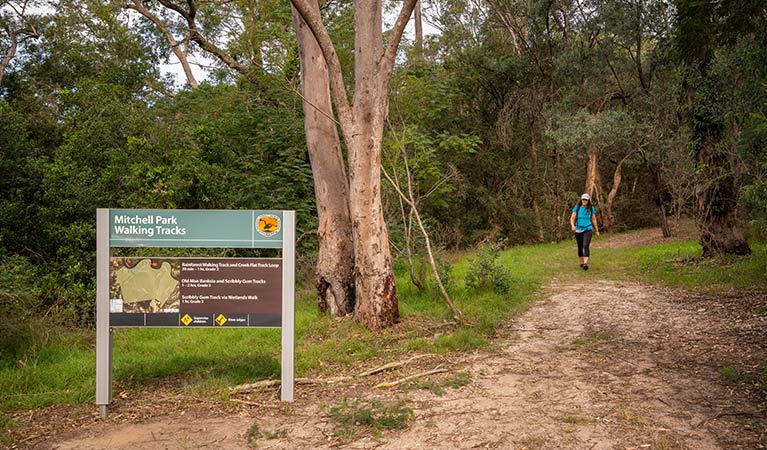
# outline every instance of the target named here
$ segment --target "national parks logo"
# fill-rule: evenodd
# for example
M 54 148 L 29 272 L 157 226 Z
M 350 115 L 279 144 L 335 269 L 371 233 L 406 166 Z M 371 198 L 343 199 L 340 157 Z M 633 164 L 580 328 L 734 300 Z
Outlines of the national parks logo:
M 280 225 L 281 227 L 280 219 L 278 216 L 271 214 L 264 214 L 258 216 L 256 222 L 256 228 L 257 232 L 265 237 L 270 237 L 276 234 L 280 231 Z

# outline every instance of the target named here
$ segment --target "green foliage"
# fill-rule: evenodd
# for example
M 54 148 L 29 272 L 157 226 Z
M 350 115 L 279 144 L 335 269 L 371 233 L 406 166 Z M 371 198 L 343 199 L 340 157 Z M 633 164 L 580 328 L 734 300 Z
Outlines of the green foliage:
M 741 191 L 741 197 L 747 217 L 751 219 L 751 223 L 753 228 L 762 240 L 767 240 L 767 154 L 764 147 L 764 140 L 767 136 L 767 117 L 764 112 L 753 112 L 749 136 L 753 143 L 749 148 L 753 148 L 754 158 L 758 169 L 753 171 L 753 176 L 750 183 L 744 186 Z M 763 84 L 761 92 L 767 95 L 767 84 Z M 762 109 L 767 109 L 767 101 L 762 105 Z
M 389 404 L 375 400 L 355 399 L 351 402 L 345 398 L 341 404 L 329 408 L 329 421 L 334 424 L 333 434 L 350 439 L 362 430 L 374 430 L 379 431 L 404 429 L 415 418 L 413 411 L 406 406 L 407 402 L 402 399 Z
M 27 351 L 34 351 L 40 342 L 32 343 L 42 334 L 35 328 L 40 326 L 40 321 L 35 319 L 36 312 L 40 310 L 40 291 L 35 281 L 39 275 L 35 267 L 22 257 L 15 257 L 5 258 L 0 255 L 0 298 L 0 315 L 5 318 L 0 323 L 0 364 L 18 359 Z
M 738 369 L 731 367 L 724 367 L 719 372 L 719 377 L 721 382 L 726 385 L 744 384 L 754 386 L 764 391 L 767 391 L 767 360 L 758 371 Z
M 470 384 L 472 380 L 470 373 L 461 371 L 449 375 L 440 381 L 425 379 L 427 380 L 417 380 L 411 381 L 401 386 L 401 389 L 408 390 L 416 389 L 427 390 L 438 396 L 443 396 L 447 392 L 444 388 L 459 388 Z
M 456 281 L 453 275 L 453 266 L 443 258 L 442 254 L 438 254 L 435 258 L 435 261 L 437 265 L 437 269 L 441 280 L 446 290 L 453 290 L 456 286 Z
M 258 439 L 262 438 L 270 440 L 275 439 L 281 439 L 287 437 L 288 433 L 288 429 L 286 428 L 280 429 L 273 432 L 267 431 L 261 431 L 258 422 L 254 422 L 247 431 L 244 436 L 250 448 L 254 449 L 258 449 Z
M 726 367 L 720 370 L 720 378 L 723 383 L 729 385 L 735 384 L 739 380 L 740 376 L 738 372 L 734 369 L 730 367 Z
M 260 428 L 258 422 L 254 422 L 249 428 L 245 434 L 245 438 L 250 448 L 254 449 L 258 448 L 257 442 L 261 435 Z
M 510 271 L 502 264 L 497 263 L 501 252 L 497 246 L 489 246 L 479 250 L 476 257 L 469 259 L 469 269 L 465 279 L 465 283 L 467 287 L 476 291 L 481 291 L 490 289 L 499 294 L 505 294 L 511 289 L 511 278 Z

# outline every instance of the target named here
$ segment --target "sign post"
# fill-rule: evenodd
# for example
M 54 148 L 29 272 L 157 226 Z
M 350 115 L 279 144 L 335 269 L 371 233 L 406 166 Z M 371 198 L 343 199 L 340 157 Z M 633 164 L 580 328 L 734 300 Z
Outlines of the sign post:
M 295 211 L 159 210 L 119 210 L 97 209 L 97 285 L 96 400 L 102 420 L 106 418 L 112 397 L 112 327 L 281 327 L 282 388 L 281 400 L 293 401 L 294 369 L 295 228 Z M 113 247 L 128 247 L 281 248 L 282 258 L 233 258 L 111 257 Z
M 112 335 L 109 323 L 109 262 L 111 254 L 111 248 L 109 244 L 109 209 L 97 209 L 97 276 L 96 323 L 97 327 L 96 338 L 96 403 L 99 407 L 100 417 L 106 420 L 108 404 L 112 401 Z

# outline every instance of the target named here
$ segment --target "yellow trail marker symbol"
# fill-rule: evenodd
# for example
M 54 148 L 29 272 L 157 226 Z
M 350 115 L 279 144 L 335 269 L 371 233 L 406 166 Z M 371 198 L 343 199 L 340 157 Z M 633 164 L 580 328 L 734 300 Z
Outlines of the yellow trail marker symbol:
M 219 326 L 223 326 L 227 321 L 227 318 L 222 314 L 220 314 L 220 315 L 215 318 L 217 319 L 215 319 Z
M 193 321 L 192 317 L 188 314 L 186 314 L 181 318 L 181 322 L 186 326 L 187 326 Z

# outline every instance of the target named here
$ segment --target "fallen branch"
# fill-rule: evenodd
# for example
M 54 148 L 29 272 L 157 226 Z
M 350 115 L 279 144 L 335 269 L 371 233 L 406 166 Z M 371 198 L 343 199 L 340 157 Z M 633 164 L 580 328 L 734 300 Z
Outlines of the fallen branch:
M 407 360 L 396 362 L 389 363 L 384 365 L 358 374 L 359 377 L 363 377 L 371 375 L 387 370 L 394 368 L 400 367 L 404 365 L 408 364 L 417 359 L 425 357 L 434 356 L 434 354 L 423 354 L 414 356 Z
M 281 385 L 281 380 L 277 379 L 270 379 L 252 383 L 240 385 L 229 388 L 229 393 L 241 393 L 263 388 L 277 386 Z M 359 373 L 356 377 L 362 377 L 369 376 L 387 370 L 403 366 L 410 363 L 415 360 L 426 357 L 433 356 L 435 354 L 423 354 L 414 356 L 406 360 L 386 364 L 370 370 Z M 352 380 L 355 377 L 347 376 L 342 376 L 325 379 L 317 378 L 296 378 L 294 381 L 295 384 L 334 384 L 340 382 Z
M 411 380 L 417 378 L 434 374 L 447 372 L 447 369 L 441 368 L 438 367 L 432 370 L 424 372 L 410 376 L 394 381 L 381 383 L 373 387 L 378 388 L 393 387 Z
M 281 380 L 277 379 L 273 379 L 269 380 L 264 380 L 253 383 L 240 385 L 229 388 L 229 393 L 241 393 L 267 387 L 278 386 L 281 384 Z M 344 381 L 349 381 L 354 377 L 343 376 L 341 377 L 335 377 L 326 379 L 308 378 L 296 378 L 294 381 L 295 384 L 303 384 L 307 385 L 312 384 L 332 384 Z

